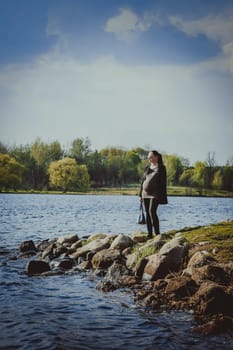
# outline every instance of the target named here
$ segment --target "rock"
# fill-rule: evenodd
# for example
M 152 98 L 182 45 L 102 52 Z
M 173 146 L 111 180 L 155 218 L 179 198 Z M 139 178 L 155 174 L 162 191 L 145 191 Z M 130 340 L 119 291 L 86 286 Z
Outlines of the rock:
M 118 287 L 118 285 L 116 285 L 112 282 L 108 280 L 109 281 L 98 281 L 100 282 L 96 285 L 96 289 L 104 292 L 108 292 L 116 290 Z
M 38 244 L 37 243 L 37 247 L 38 251 L 42 252 L 47 249 L 47 247 L 54 243 L 56 243 L 57 238 L 56 240 L 56 238 L 51 240 L 48 239 L 44 240 Z
M 149 240 L 143 245 L 138 249 L 139 254 L 140 253 L 146 249 L 152 249 L 157 250 L 161 248 L 165 243 L 165 242 L 162 235 L 157 235 L 151 240 Z
M 42 259 L 44 259 L 48 257 L 49 260 L 53 259 L 55 257 L 53 251 L 56 246 L 56 244 L 54 243 L 50 243 L 45 249 L 42 253 Z
M 132 246 L 133 244 L 133 242 L 131 238 L 130 237 L 123 234 L 119 234 L 114 240 L 111 245 L 110 248 L 113 249 L 124 250 L 124 249 Z
M 29 241 L 25 241 L 22 243 L 21 244 L 19 248 L 20 252 L 23 253 L 31 251 L 37 251 L 37 249 L 33 241 L 31 240 L 27 240 Z
M 233 320 L 231 317 L 225 316 L 220 315 L 214 319 L 207 322 L 192 329 L 192 332 L 201 334 L 207 336 L 212 335 L 216 335 L 227 331 L 232 332 L 233 332 Z
M 195 303 L 195 307 L 198 313 L 203 314 L 208 314 L 212 315 L 216 314 L 233 315 L 233 311 L 232 307 L 233 303 L 233 296 L 225 292 L 224 287 L 215 283 L 211 281 L 204 281 L 201 285 L 197 292 L 193 297 L 193 302 Z
M 192 274 L 191 272 L 192 279 L 197 282 L 196 283 L 200 284 L 201 282 L 205 280 L 209 280 L 220 284 L 226 285 L 230 282 L 230 278 L 228 274 L 219 266 L 215 265 L 205 265 L 199 268 L 192 268 Z
M 92 264 L 93 268 L 107 269 L 108 268 L 113 264 L 113 262 L 118 260 L 121 258 L 121 254 L 119 250 L 113 249 L 109 248 L 111 249 L 104 249 L 96 253 L 93 257 L 91 261 L 92 261 Z
M 58 269 L 67 270 L 72 269 L 75 264 L 74 260 L 68 257 L 63 258 L 54 260 L 50 263 L 51 268 L 55 269 L 54 268 Z
M 147 235 L 143 232 L 134 232 L 133 234 L 132 232 L 131 238 L 134 243 L 143 243 L 147 241 Z
M 193 280 L 189 277 L 184 276 L 180 276 L 168 280 L 168 283 L 165 290 L 166 294 L 172 294 L 177 298 L 189 297 L 195 293 L 197 291 L 198 287 L 194 280 Z
M 88 270 L 92 268 L 92 266 L 91 261 L 87 260 L 88 261 L 82 261 L 78 266 L 79 269 L 82 270 Z
M 120 262 L 116 261 L 109 267 L 109 268 L 106 275 L 106 280 L 112 281 L 115 283 L 119 282 L 117 281 L 123 276 L 132 274 L 130 272 L 124 264 Z
M 136 264 L 137 258 L 138 260 L 138 255 L 136 253 L 132 253 L 132 254 L 127 255 L 126 260 L 126 265 L 129 269 L 133 269 Z
M 77 241 L 71 245 L 71 249 L 77 250 L 75 249 L 82 247 L 82 240 L 79 240 Z
M 185 238 L 183 237 L 176 237 L 169 241 L 163 245 L 159 252 L 159 255 L 166 256 L 167 258 L 167 264 L 168 262 L 171 268 L 171 271 L 177 271 L 181 266 L 183 262 L 184 258 L 187 254 L 188 248 L 187 249 L 187 244 L 185 244 Z
M 69 253 L 67 252 L 69 251 L 67 247 L 59 244 L 58 243 L 54 250 L 54 255 L 57 257 L 61 256 L 63 254 Z
M 216 260 L 206 251 L 197 251 L 190 259 L 188 264 L 187 267 L 186 272 L 191 274 L 192 270 L 192 268 L 197 268 L 213 262 Z
M 49 264 L 44 261 L 40 260 L 31 260 L 27 265 L 26 269 L 26 273 L 29 275 L 39 275 L 43 273 L 44 272 L 50 271 L 50 268 Z
M 135 286 L 135 285 L 138 281 L 136 277 L 134 276 L 127 275 L 123 275 L 122 277 L 121 275 L 119 282 L 121 287 L 128 288 Z
M 78 235 L 76 234 L 72 234 L 74 235 L 66 235 L 61 237 L 57 239 L 57 243 L 63 245 L 65 243 L 69 243 L 70 245 L 74 243 L 79 240 Z
M 146 258 L 142 258 L 144 259 L 140 259 L 137 264 L 135 268 L 135 275 L 138 279 L 142 279 L 145 267 L 148 261 L 148 259 Z
M 132 247 L 128 247 L 123 250 L 122 249 L 122 254 L 125 258 L 126 257 L 132 253 Z
M 152 281 L 160 278 L 164 278 L 169 272 L 169 268 L 170 266 L 168 262 L 168 258 L 164 255 L 161 255 L 157 253 L 147 257 L 148 260 L 144 269 L 142 277 L 143 280 Z
M 85 245 L 79 248 L 72 254 L 69 256 L 75 259 L 77 259 L 80 257 L 86 257 L 86 255 L 90 252 L 96 253 L 97 252 L 103 249 L 105 249 L 109 248 L 111 239 L 112 239 L 111 236 L 107 236 L 104 238 L 98 238 L 95 240 L 91 241 Z

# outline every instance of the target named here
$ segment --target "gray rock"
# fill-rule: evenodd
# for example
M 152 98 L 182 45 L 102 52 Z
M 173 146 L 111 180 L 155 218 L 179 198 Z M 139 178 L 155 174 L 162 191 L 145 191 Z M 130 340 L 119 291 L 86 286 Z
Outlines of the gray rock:
M 74 253 L 69 256 L 74 259 L 78 259 L 80 257 L 86 257 L 89 252 L 91 252 L 95 253 L 103 249 L 109 248 L 111 239 L 112 239 L 111 236 L 106 236 L 106 237 L 101 239 L 101 238 L 91 241 L 85 245 L 77 249 Z
M 110 248 L 113 249 L 124 250 L 124 249 L 132 246 L 133 244 L 133 242 L 131 238 L 130 237 L 123 234 L 119 234 L 114 240 L 111 245 Z
M 57 243 L 62 245 L 66 243 L 72 244 L 79 240 L 78 235 L 76 234 L 72 234 L 74 235 L 66 235 L 61 237 L 57 239 Z
M 113 249 L 109 248 L 111 249 L 104 249 L 98 252 L 93 256 L 92 260 L 92 264 L 93 268 L 108 269 L 113 263 L 121 258 L 121 254 L 119 250 Z

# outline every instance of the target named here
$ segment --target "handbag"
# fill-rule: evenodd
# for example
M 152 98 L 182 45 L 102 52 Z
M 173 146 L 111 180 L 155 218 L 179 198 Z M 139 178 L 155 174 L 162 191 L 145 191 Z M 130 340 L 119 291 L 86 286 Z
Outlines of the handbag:
M 140 203 L 140 207 L 139 210 L 140 210 L 137 222 L 139 224 L 146 224 L 145 214 L 144 213 L 143 205 L 144 204 Z

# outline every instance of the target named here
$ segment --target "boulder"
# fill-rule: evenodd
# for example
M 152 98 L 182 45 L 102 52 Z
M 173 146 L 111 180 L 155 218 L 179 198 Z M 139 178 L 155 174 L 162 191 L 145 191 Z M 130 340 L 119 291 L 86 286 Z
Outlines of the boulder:
M 92 263 L 93 268 L 107 269 L 108 268 L 113 264 L 113 262 L 118 260 L 121 258 L 121 254 L 119 250 L 114 249 L 110 248 L 111 249 L 104 249 L 98 252 L 93 256 L 91 261 Z
M 170 271 L 169 269 L 170 267 L 169 262 L 167 256 L 156 253 L 146 258 L 148 259 L 148 260 L 146 264 L 142 275 L 142 279 L 145 280 L 152 281 L 160 278 L 164 278 Z
M 143 243 L 147 241 L 147 235 L 143 232 L 135 232 L 131 234 L 131 238 L 134 243 Z
M 168 280 L 168 283 L 165 290 L 166 294 L 171 294 L 175 296 L 177 298 L 189 297 L 195 293 L 197 291 L 198 287 L 194 280 L 193 281 L 190 277 L 184 276 L 179 276 Z
M 68 257 L 62 257 L 64 258 L 59 258 L 55 260 L 51 260 L 53 261 L 50 263 L 51 268 L 55 269 L 59 269 L 66 270 L 72 269 L 75 264 L 74 260 Z
M 110 248 L 113 249 L 124 250 L 124 249 L 132 246 L 133 244 L 133 242 L 131 238 L 130 237 L 123 234 L 119 234 L 114 240 L 111 245 Z
M 147 241 L 146 242 L 146 243 L 139 248 L 138 251 L 140 254 L 143 250 L 148 249 L 153 249 L 157 250 L 164 246 L 165 242 L 162 236 L 163 235 L 156 235 L 154 238 Z
M 57 239 L 57 243 L 62 245 L 66 243 L 70 244 L 70 245 L 74 243 L 79 240 L 78 235 L 76 234 L 70 234 L 72 235 L 67 235 L 60 237 Z
M 89 252 L 91 252 L 95 253 L 101 250 L 109 248 L 112 237 L 111 236 L 107 236 L 104 238 L 98 238 L 95 240 L 91 241 L 85 245 L 79 248 L 73 253 L 69 256 L 74 259 L 78 259 L 79 257 L 83 257 L 85 258 Z
M 192 272 L 193 268 L 198 268 L 202 266 L 206 265 L 215 261 L 215 259 L 206 251 L 199 251 L 194 254 L 193 255 L 189 261 L 189 262 L 186 269 L 185 269 L 184 273 L 192 275 Z
M 23 253 L 29 252 L 32 251 L 37 251 L 37 249 L 33 241 L 32 240 L 28 240 L 23 242 L 22 242 L 19 248 L 20 252 Z
M 198 313 L 203 314 L 209 314 L 211 315 L 216 314 L 233 315 L 233 311 L 232 307 L 233 303 L 233 295 L 227 294 L 223 286 L 211 281 L 206 281 L 201 284 L 201 286 L 193 297 L 193 302 L 195 303 L 195 307 Z
M 42 257 L 43 259 L 48 258 L 49 260 L 54 258 L 55 257 L 53 251 L 56 246 L 56 244 L 54 243 L 50 243 L 44 250 L 42 253 Z
M 206 336 L 215 335 L 225 332 L 233 332 L 233 320 L 231 317 L 227 316 L 220 315 L 209 321 L 192 329 L 192 332 L 201 334 Z
M 82 247 L 82 240 L 79 240 L 75 242 L 71 245 L 71 249 L 77 250 L 75 249 Z
M 40 260 L 31 260 L 27 265 L 26 269 L 26 273 L 29 275 L 39 275 L 45 272 L 50 271 L 50 267 L 48 263 L 44 261 Z
M 106 280 L 111 281 L 115 283 L 119 283 L 118 282 L 120 278 L 121 280 L 122 276 L 128 275 L 126 276 L 131 275 L 130 271 L 127 268 L 122 262 L 115 261 L 109 268 L 106 275 Z
M 185 242 L 185 238 L 183 237 L 176 237 L 164 244 L 160 250 L 159 251 L 159 255 L 168 257 L 167 258 L 167 262 L 170 266 L 172 272 L 178 270 L 181 266 L 183 262 L 184 258 L 187 254 L 188 250 L 188 246 Z
M 136 253 L 132 253 L 128 255 L 127 254 L 126 261 L 126 265 L 129 269 L 133 269 L 136 264 L 137 259 L 138 261 L 138 255 Z
M 205 280 L 209 280 L 223 285 L 227 285 L 230 281 L 230 277 L 220 266 L 214 265 L 205 265 L 199 268 L 192 268 L 191 274 L 192 278 L 196 283 L 200 284 L 201 282 Z

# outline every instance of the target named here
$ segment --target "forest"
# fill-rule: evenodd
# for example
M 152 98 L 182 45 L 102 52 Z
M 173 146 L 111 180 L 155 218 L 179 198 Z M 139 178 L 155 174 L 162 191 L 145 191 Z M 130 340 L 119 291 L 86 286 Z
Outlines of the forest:
M 80 191 L 84 192 L 94 188 L 120 186 L 125 186 L 133 184 L 138 185 L 145 167 L 148 162 L 147 157 L 149 149 L 139 147 L 127 150 L 120 147 L 109 147 L 99 150 L 92 150 L 90 138 L 81 138 L 73 139 L 68 149 L 64 149 L 61 145 L 59 141 L 45 142 L 38 138 L 31 144 L 16 146 L 7 146 L 0 142 L 0 191 L 34 190 L 45 191 L 56 190 L 64 192 L 71 191 Z M 164 163 L 167 169 L 167 178 L 168 186 L 183 186 L 186 188 L 197 188 L 201 194 L 202 189 L 213 189 L 233 192 L 233 161 L 229 160 L 225 165 L 217 166 L 215 159 L 215 153 L 209 152 L 206 156 L 206 162 L 196 161 L 194 165 L 190 166 L 188 159 L 179 156 L 175 154 L 162 154 Z

